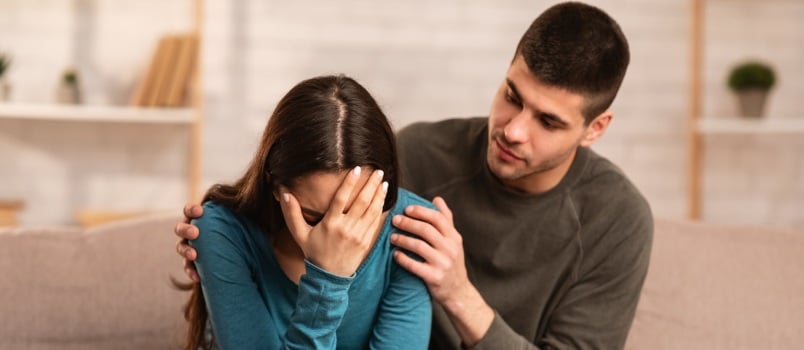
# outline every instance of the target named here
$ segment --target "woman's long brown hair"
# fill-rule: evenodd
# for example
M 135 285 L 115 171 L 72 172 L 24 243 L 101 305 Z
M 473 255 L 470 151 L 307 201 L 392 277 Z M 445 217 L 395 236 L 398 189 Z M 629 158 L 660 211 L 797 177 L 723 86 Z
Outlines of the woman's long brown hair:
M 279 102 L 269 120 L 262 136 L 258 150 L 244 175 L 233 184 L 220 184 L 212 186 L 205 194 L 203 201 L 213 201 L 254 222 L 267 236 L 286 227 L 279 204 L 275 200 L 271 191 L 280 185 L 292 187 L 294 179 L 311 172 L 344 170 L 359 166 L 368 166 L 384 170 L 389 187 L 383 210 L 389 210 L 397 201 L 398 167 L 394 134 L 386 117 L 368 91 L 351 78 L 341 75 L 317 77 L 303 81 L 292 88 Z M 182 284 L 174 282 L 181 289 L 190 290 L 192 294 L 185 307 L 184 314 L 189 324 L 185 350 L 210 349 L 214 340 L 206 338 L 208 314 L 202 289 L 200 283 Z

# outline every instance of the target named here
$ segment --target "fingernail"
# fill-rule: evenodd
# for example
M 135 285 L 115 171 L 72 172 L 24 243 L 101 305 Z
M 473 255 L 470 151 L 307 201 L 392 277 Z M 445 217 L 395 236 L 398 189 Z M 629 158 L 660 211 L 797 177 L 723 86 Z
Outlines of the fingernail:
M 283 193 L 282 195 L 283 199 L 286 203 L 289 203 L 289 195 L 287 193 Z
M 382 184 L 382 188 L 383 192 L 387 192 L 388 188 L 388 182 L 383 182 Z
M 393 243 L 395 243 L 396 242 L 398 238 L 397 234 L 392 234 L 390 237 L 390 241 Z
M 377 175 L 378 178 L 382 179 L 384 175 L 384 171 L 382 170 L 378 170 Z
M 397 225 L 399 224 L 401 220 L 401 216 L 399 215 L 395 215 L 392 219 L 392 223 L 395 225 Z
M 354 175 L 359 175 L 361 172 L 361 168 L 362 167 L 359 166 L 355 167 L 353 171 Z

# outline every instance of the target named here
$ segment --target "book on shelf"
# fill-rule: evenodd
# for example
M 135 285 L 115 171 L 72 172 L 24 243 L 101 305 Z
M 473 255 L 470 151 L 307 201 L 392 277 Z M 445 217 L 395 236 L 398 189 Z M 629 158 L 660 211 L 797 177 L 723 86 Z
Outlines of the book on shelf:
M 187 98 L 192 77 L 192 71 L 197 62 L 198 43 L 197 36 L 193 34 L 175 34 L 162 37 L 157 44 L 149 64 L 145 69 L 130 99 L 129 105 L 143 107 L 180 107 L 186 105 Z
M 24 203 L 22 201 L 14 200 L 0 200 L 0 227 L 17 226 L 19 222 L 17 217 L 20 210 L 24 207 Z

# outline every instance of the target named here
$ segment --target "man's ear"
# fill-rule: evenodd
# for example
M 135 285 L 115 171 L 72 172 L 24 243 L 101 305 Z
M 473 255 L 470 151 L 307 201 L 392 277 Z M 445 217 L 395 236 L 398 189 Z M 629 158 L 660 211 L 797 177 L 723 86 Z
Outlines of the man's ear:
M 590 146 L 596 142 L 606 131 L 613 117 L 613 113 L 609 111 L 605 111 L 590 122 L 586 128 L 583 136 L 581 140 L 580 145 L 586 147 Z

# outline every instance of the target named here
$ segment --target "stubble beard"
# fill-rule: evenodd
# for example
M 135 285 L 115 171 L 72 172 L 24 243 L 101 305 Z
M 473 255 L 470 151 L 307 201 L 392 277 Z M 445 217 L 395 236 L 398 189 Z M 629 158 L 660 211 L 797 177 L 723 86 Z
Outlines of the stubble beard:
M 556 168 L 562 164 L 570 157 L 580 144 L 580 139 L 559 155 L 549 159 L 544 160 L 537 164 L 532 166 L 530 164 L 532 157 L 524 157 L 522 160 L 523 166 L 516 167 L 517 166 L 505 162 L 492 153 L 491 148 L 491 143 L 487 148 L 487 165 L 492 174 L 501 181 L 506 182 L 513 182 L 547 172 Z M 506 174 L 501 173 L 506 166 L 511 167 L 515 167 L 511 170 Z M 489 142 L 495 142 L 499 137 L 492 136 Z M 506 142 L 500 142 L 507 146 Z

